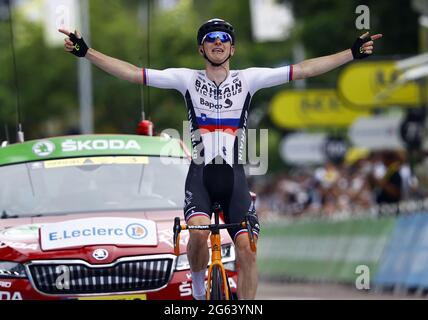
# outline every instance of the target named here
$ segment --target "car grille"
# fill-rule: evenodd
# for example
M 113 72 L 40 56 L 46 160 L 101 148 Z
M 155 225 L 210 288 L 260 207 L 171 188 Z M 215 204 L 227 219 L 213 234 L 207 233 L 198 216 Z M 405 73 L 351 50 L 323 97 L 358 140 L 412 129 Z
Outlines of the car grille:
M 167 285 L 172 274 L 174 258 L 157 258 L 155 259 L 149 259 L 118 262 L 113 265 L 95 266 L 83 262 L 69 261 L 57 261 L 50 263 L 46 261 L 42 262 L 33 262 L 27 266 L 34 284 L 39 291 L 43 293 L 55 295 L 86 294 L 112 293 L 121 292 L 148 291 L 155 291 Z

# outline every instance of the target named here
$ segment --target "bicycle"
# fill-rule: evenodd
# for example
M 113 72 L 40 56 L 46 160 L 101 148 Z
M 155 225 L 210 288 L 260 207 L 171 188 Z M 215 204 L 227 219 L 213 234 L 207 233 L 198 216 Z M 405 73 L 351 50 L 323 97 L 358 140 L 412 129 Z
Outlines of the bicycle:
M 174 254 L 179 257 L 180 251 L 179 243 L 180 239 L 180 232 L 183 230 L 207 230 L 211 231 L 210 239 L 211 245 L 211 263 L 208 269 L 208 275 L 206 295 L 206 300 L 231 300 L 232 296 L 227 274 L 221 259 L 221 244 L 220 229 L 227 229 L 237 227 L 242 227 L 247 229 L 251 250 L 256 253 L 257 248 L 253 233 L 253 227 L 251 219 L 251 215 L 255 215 L 254 202 L 256 196 L 252 194 L 252 205 L 250 210 L 245 216 L 243 220 L 239 223 L 219 224 L 219 218 L 222 213 L 221 206 L 217 203 L 213 204 L 214 224 L 192 226 L 185 224 L 181 225 L 179 217 L 175 217 L 174 221 L 173 234 Z

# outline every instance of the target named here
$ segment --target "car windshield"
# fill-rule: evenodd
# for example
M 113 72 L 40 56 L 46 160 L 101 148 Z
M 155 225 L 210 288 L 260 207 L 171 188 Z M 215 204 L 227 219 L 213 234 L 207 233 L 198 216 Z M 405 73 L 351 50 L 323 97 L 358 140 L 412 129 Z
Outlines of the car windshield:
M 96 157 L 72 158 L 34 162 L 11 165 L 0 167 L 0 212 L 4 217 L 11 216 L 25 216 L 87 212 L 129 210 L 154 210 L 182 208 L 184 200 L 184 189 L 185 179 L 189 164 L 187 159 L 177 158 L 138 156 L 118 156 L 116 157 Z

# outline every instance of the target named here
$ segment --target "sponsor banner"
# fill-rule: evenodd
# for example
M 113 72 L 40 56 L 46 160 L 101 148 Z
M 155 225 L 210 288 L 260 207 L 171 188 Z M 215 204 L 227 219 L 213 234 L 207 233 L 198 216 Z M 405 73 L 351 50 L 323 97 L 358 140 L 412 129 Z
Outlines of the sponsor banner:
M 375 274 L 382 254 L 387 246 L 395 225 L 395 218 L 387 217 L 378 218 L 360 217 L 341 220 L 314 218 L 293 223 L 285 222 L 265 222 L 263 229 L 263 234 L 258 243 L 258 262 L 261 276 L 269 278 L 286 279 L 290 278 L 307 280 L 326 281 L 338 281 L 350 283 L 355 283 L 357 277 L 356 270 L 358 266 L 364 265 L 368 267 L 371 275 Z
M 407 111 L 401 126 L 400 131 L 401 137 L 405 144 L 408 150 L 417 150 L 421 149 L 424 140 L 425 128 L 426 114 L 425 116 L 426 110 L 423 108 L 416 108 L 412 109 L 407 109 Z
M 113 245 L 140 246 L 154 246 L 158 244 L 156 222 L 142 219 L 118 218 L 90 218 L 88 219 L 81 219 L 43 225 L 40 229 L 41 243 L 42 250 L 50 250 L 77 247 L 92 245 L 105 245 L 109 244 Z
M 14 144 L 0 149 L 0 165 L 21 162 L 53 159 L 79 157 L 112 156 L 130 156 L 128 163 L 132 163 L 132 156 L 146 156 L 187 157 L 178 139 L 130 135 L 81 135 L 79 136 L 61 137 L 25 142 L 21 144 Z
M 284 162 L 294 164 L 300 165 L 317 164 L 324 163 L 326 159 L 325 146 L 327 139 L 327 134 L 296 133 L 285 136 L 280 145 L 280 154 Z
M 64 154 L 80 153 L 84 154 L 90 152 L 92 156 L 95 153 L 101 153 L 107 151 L 111 152 L 113 151 L 117 153 L 125 151 L 134 153 L 142 149 L 141 145 L 134 139 L 123 139 L 121 138 L 111 139 L 107 137 L 93 138 L 93 139 L 82 136 L 80 137 L 71 139 L 65 139 L 58 142 L 58 139 L 44 140 L 37 141 L 32 147 L 33 154 L 41 158 L 55 155 L 56 154 Z
M 399 76 L 395 61 L 371 61 L 363 62 L 353 63 L 345 67 L 339 76 L 337 87 L 340 98 L 346 103 L 355 107 L 368 109 L 379 108 L 383 108 L 394 105 L 407 106 L 419 106 L 422 104 L 420 90 L 423 90 L 414 82 L 410 82 L 393 90 L 393 84 Z M 386 91 L 390 94 L 380 96 L 380 93 Z
M 324 147 L 325 151 L 326 158 L 330 161 L 334 163 L 341 163 L 344 159 L 346 155 L 348 148 L 348 143 L 343 139 L 339 137 L 328 137 Z
M 8 281 L 0 281 L 0 288 L 11 288 L 12 284 L 12 282 Z
M 404 145 L 400 135 L 400 131 L 402 122 L 402 117 L 395 117 L 376 116 L 372 117 L 358 118 L 349 130 L 349 137 L 355 147 L 359 147 L 366 148 L 370 150 L 395 149 L 403 149 Z
M 4 291 L 0 291 L 0 300 L 23 300 L 21 292 L 14 292 Z
M 75 166 L 98 165 L 124 164 L 149 164 L 149 158 L 144 156 L 136 156 L 132 157 L 122 156 L 117 157 L 90 157 L 74 158 L 54 160 L 48 160 L 43 162 L 44 166 L 46 169 L 50 168 L 54 168 Z
M 288 90 L 278 93 L 272 100 L 269 111 L 271 119 L 278 127 L 289 129 L 329 127 L 347 127 L 353 123 L 356 118 L 369 115 L 369 112 L 365 110 L 355 110 L 348 107 L 340 100 L 335 90 L 331 89 L 312 89 L 308 90 Z
M 271 278 L 288 278 L 292 277 L 297 279 L 331 281 L 342 281 L 354 284 L 358 276 L 356 272 L 358 266 L 367 266 L 370 271 L 370 288 L 388 288 L 422 290 L 428 289 L 428 212 L 424 210 L 395 217 L 363 217 L 337 221 L 322 219 L 315 219 L 291 223 L 264 223 L 264 235 L 258 242 L 259 253 L 258 258 L 261 275 Z
M 422 212 L 399 217 L 393 234 L 389 244 L 382 257 L 378 271 L 375 278 L 375 284 L 378 286 L 392 286 L 412 288 L 424 287 L 428 287 L 427 273 L 428 255 L 428 221 L 427 212 Z

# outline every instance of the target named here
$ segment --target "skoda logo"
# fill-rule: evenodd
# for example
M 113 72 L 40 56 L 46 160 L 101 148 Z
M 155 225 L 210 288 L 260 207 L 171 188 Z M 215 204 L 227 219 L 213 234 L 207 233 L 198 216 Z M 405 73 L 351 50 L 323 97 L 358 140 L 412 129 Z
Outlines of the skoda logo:
M 103 249 L 95 249 L 92 255 L 96 260 L 105 260 L 108 256 L 109 255 L 107 250 Z
M 37 155 L 43 157 L 48 156 L 55 150 L 55 146 L 52 142 L 47 140 L 43 140 L 36 143 L 32 148 L 33 152 Z

